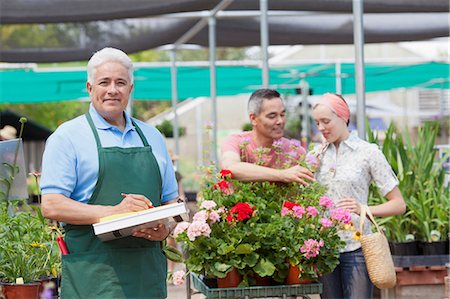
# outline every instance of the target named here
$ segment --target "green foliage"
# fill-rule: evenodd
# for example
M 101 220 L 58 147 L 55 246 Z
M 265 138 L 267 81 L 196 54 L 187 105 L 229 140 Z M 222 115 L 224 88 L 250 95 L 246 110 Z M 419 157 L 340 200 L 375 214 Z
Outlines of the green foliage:
M 246 123 L 242 126 L 242 131 L 252 131 L 253 127 L 251 123 L 248 122 Z
M 0 26 L 0 42 L 3 46 L 4 49 L 19 48 L 28 48 L 32 47 L 53 48 L 62 46 L 67 47 L 75 46 L 79 36 L 79 30 L 74 30 L 75 26 L 68 24 L 49 24 L 45 25 L 31 24 L 19 24 L 17 25 L 6 25 Z
M 60 256 L 56 241 L 57 232 L 42 215 L 39 208 L 23 204 L 18 211 L 17 203 L 13 204 L 17 210 L 15 215 L 11 216 L 6 213 L 0 213 L 0 281 L 5 282 L 14 283 L 16 279 L 22 277 L 25 283 L 37 281 L 41 276 L 56 277 L 60 270 Z M 6 202 L 0 202 L 3 211 Z
M 62 123 L 87 112 L 89 106 L 89 102 L 81 102 L 75 101 L 73 102 L 43 103 L 37 104 L 0 104 L 0 110 L 4 110 L 8 109 L 14 111 L 20 111 L 21 114 L 26 116 L 41 125 L 51 130 L 55 130 Z
M 174 136 L 173 127 L 172 122 L 168 120 L 165 120 L 160 124 L 155 127 L 166 137 L 170 138 Z M 185 135 L 185 128 L 183 127 L 179 127 L 178 129 L 179 135 L 180 137 L 184 135 Z
M 418 128 L 417 143 L 413 142 L 408 132 L 400 133 L 393 123 L 389 126 L 382 148 L 383 152 L 399 180 L 399 188 L 402 193 L 407 205 L 407 213 L 401 217 L 387 217 L 381 220 L 380 224 L 384 226 L 389 239 L 395 241 L 405 241 L 406 234 L 413 234 L 416 239 L 429 242 L 433 241 L 432 230 L 438 231 L 442 239 L 446 238 L 449 232 L 450 198 L 450 185 L 445 186 L 445 171 L 442 166 L 450 154 L 450 152 L 436 160 L 437 150 L 435 146 L 436 137 L 439 133 L 439 123 L 430 122 Z M 381 203 L 383 198 L 376 189 L 372 188 L 370 203 L 375 204 Z M 375 141 L 373 133 L 369 131 L 370 142 Z
M 33 282 L 41 278 L 41 276 L 56 277 L 59 272 L 60 266 L 59 252 L 57 249 L 56 234 L 60 230 L 50 226 L 48 220 L 44 218 L 38 207 L 30 206 L 25 203 L 10 200 L 9 195 L 14 179 L 18 172 L 17 159 L 21 137 L 23 133 L 24 125 L 28 119 L 21 117 L 19 121 L 21 125 L 13 163 L 12 164 L 6 163 L 3 165 L 9 174 L 6 178 L 0 178 L 0 184 L 4 185 L 1 190 L 0 196 L 0 281 L 5 282 L 14 283 L 16 279 L 22 277 L 25 283 Z

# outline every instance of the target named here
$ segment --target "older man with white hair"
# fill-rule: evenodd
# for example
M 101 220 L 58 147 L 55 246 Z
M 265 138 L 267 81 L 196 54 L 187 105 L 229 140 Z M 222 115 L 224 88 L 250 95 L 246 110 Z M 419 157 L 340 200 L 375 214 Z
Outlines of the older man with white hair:
M 161 243 L 170 233 L 162 223 L 156 227 L 140 229 L 131 236 L 107 242 L 103 242 L 95 236 L 91 225 L 98 222 L 100 218 L 116 214 L 139 211 L 171 202 L 178 198 L 177 185 L 171 160 L 162 136 L 155 128 L 129 116 L 125 111 L 133 86 L 133 66 L 129 57 L 119 49 L 105 48 L 93 54 L 87 66 L 88 78 L 86 86 L 92 102 L 87 113 L 61 125 L 48 139 L 43 159 L 41 186 L 43 196 L 42 211 L 45 217 L 65 223 L 65 240 L 70 254 L 63 256 L 61 298 L 167 298 L 166 284 L 167 266 L 166 258 L 161 249 Z

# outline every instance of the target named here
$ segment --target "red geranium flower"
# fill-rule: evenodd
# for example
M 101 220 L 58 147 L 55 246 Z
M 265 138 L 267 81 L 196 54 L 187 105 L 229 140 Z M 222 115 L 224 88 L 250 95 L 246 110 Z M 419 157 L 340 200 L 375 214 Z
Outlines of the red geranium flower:
M 226 169 L 222 169 L 220 172 L 221 177 L 225 179 L 228 175 L 231 178 L 233 178 L 233 175 L 231 171 Z
M 217 182 L 213 187 L 213 189 L 217 189 L 218 188 L 223 191 L 228 189 L 230 186 L 230 184 L 226 181 L 222 181 L 224 180 Z
M 288 210 L 292 210 L 293 207 L 298 206 L 299 206 L 299 204 L 287 201 L 285 201 L 283 205 L 283 207 L 287 208 Z
M 247 203 L 237 203 L 232 209 L 231 207 L 230 213 L 227 217 L 228 222 L 230 222 L 233 220 L 242 221 L 246 219 L 250 219 L 252 215 L 255 208 L 251 206 Z

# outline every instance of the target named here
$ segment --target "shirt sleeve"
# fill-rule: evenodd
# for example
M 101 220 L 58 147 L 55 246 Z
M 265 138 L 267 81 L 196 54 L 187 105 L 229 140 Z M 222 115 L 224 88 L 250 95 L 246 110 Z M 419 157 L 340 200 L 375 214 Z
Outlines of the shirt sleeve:
M 42 172 L 40 184 L 42 194 L 61 194 L 67 197 L 70 197 L 75 187 L 77 179 L 76 176 L 76 154 L 71 142 L 64 134 L 57 130 L 54 134 L 49 137 L 46 143 L 42 164 Z
M 234 134 L 234 135 L 229 136 L 222 142 L 221 149 L 222 154 L 230 151 L 240 155 L 240 143 L 241 139 L 239 135 L 238 134 Z
M 387 161 L 381 150 L 379 150 L 375 144 L 369 160 L 370 162 L 370 172 L 373 180 L 379 189 L 382 195 L 384 196 L 391 191 L 397 186 L 398 186 L 399 182 L 396 176 L 391 167 Z
M 160 141 L 163 146 L 162 148 L 164 152 L 163 159 L 165 161 L 158 161 L 163 165 L 162 182 L 162 197 L 161 201 L 163 203 L 176 198 L 179 196 L 178 191 L 178 184 L 176 180 L 174 168 L 169 154 L 165 145 L 164 139 L 160 135 Z

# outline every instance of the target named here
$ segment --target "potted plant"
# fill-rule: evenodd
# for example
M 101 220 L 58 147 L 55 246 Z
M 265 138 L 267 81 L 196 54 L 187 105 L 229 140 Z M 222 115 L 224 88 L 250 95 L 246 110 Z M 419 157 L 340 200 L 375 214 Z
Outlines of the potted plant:
M 4 162 L 5 168 L 9 171 L 7 176 L 1 178 L 2 189 L 0 201 L 0 285 L 6 298 L 38 298 L 39 289 L 42 284 L 38 281 L 43 277 L 57 277 L 60 267 L 59 254 L 55 240 L 59 232 L 56 227 L 52 227 L 48 221 L 42 216 L 39 207 L 29 206 L 26 202 L 27 198 L 12 200 L 13 191 L 21 187 L 26 190 L 26 184 L 18 187 L 16 179 L 19 174 L 24 175 L 24 167 L 17 164 L 18 159 L 20 139 L 26 119 L 21 118 L 21 128 L 12 164 Z M 27 293 L 23 295 L 18 294 L 16 288 L 24 288 Z
M 240 287 L 258 285 L 261 278 L 283 285 L 291 265 L 299 267 L 300 271 L 297 276 L 314 279 L 333 270 L 338 263 L 339 249 L 344 245 L 336 233 L 338 227 L 343 226 L 342 219 L 332 213 L 331 199 L 325 204 L 321 198 L 325 189 L 316 183 L 308 187 L 298 184 L 281 184 L 266 182 L 242 182 L 232 179 L 232 173 L 225 169 L 215 175 L 213 170 L 208 169 L 202 192 L 202 200 L 199 204 L 199 211 L 194 215 L 192 223 L 181 223 L 174 230 L 175 238 L 184 244 L 188 256 L 186 262 L 189 271 L 209 277 L 224 278 L 230 273 L 238 272 L 242 279 Z M 300 218 L 285 211 L 288 202 L 301 207 L 305 211 Z M 316 241 L 321 248 L 314 249 L 307 244 Z
M 387 237 L 394 242 L 394 248 L 400 243 L 408 247 L 406 255 L 413 255 L 436 242 L 441 246 L 448 243 L 448 239 L 450 215 L 450 186 L 445 184 L 445 171 L 442 166 L 450 154 L 448 152 L 438 159 L 436 153 L 435 142 L 439 129 L 439 123 L 430 122 L 418 128 L 417 142 L 413 143 L 408 131 L 400 134 L 394 124 L 389 126 L 382 148 L 384 154 L 391 165 L 399 180 L 399 187 L 407 205 L 407 211 L 404 217 L 387 217 L 380 221 L 386 230 Z M 375 203 L 382 201 L 382 196 L 374 189 L 370 200 Z M 377 142 L 374 136 L 369 130 L 369 141 Z M 394 254 L 399 254 L 394 249 Z

